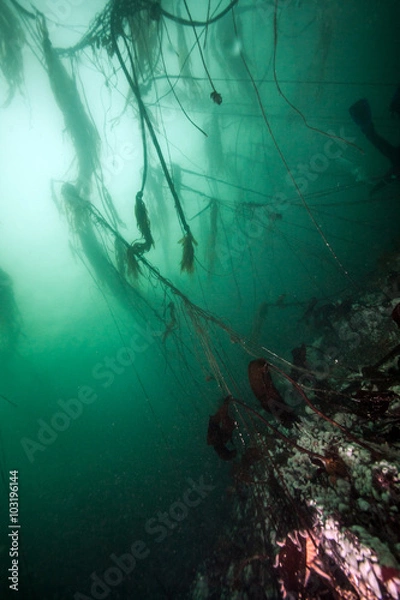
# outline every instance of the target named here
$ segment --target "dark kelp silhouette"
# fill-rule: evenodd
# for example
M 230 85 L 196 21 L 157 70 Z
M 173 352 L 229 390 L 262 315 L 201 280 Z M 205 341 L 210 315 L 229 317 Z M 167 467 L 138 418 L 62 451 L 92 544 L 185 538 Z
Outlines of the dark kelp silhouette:
M 248 376 L 251 388 L 254 394 L 259 401 L 263 409 L 267 412 L 269 412 L 287 427 L 291 427 L 296 420 L 296 417 L 292 408 L 286 404 L 284 400 L 274 384 L 269 369 L 269 365 L 265 359 L 257 359 L 249 363 L 248 368 Z
M 213 446 L 219 457 L 223 460 L 232 460 L 237 454 L 236 450 L 227 448 L 226 444 L 232 441 L 232 436 L 236 426 L 235 420 L 231 417 L 229 415 L 228 411 L 231 398 L 227 397 L 215 415 L 210 416 L 209 421 L 207 439 L 207 444 Z

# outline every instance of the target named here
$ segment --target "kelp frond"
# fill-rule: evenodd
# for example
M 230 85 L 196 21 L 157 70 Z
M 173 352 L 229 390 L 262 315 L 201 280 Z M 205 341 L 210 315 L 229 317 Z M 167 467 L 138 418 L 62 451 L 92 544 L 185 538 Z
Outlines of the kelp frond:
M 72 139 L 78 159 L 79 167 L 77 186 L 79 191 L 88 192 L 90 188 L 90 183 L 92 176 L 99 164 L 98 157 L 100 138 L 96 128 L 87 114 L 79 94 L 75 79 L 69 75 L 61 61 L 50 40 L 45 18 L 43 15 L 39 15 L 38 28 L 42 36 L 42 45 L 46 67 L 51 87 L 56 101 L 63 114 L 66 128 Z
M 151 232 L 150 225 L 150 221 L 148 216 L 148 212 L 146 206 L 143 201 L 143 192 L 138 192 L 136 196 L 135 211 L 135 215 L 137 223 L 137 227 L 145 240 L 149 250 L 152 245 L 154 246 L 154 241 Z
M 16 91 L 23 84 L 23 70 L 22 49 L 25 39 L 18 20 L 12 11 L 3 0 L 0 4 L 0 68 L 8 84 L 9 88 L 8 96 L 5 102 L 5 107 L 10 103 Z
M 182 259 L 180 264 L 181 268 L 181 272 L 185 271 L 189 273 L 193 273 L 194 269 L 194 258 L 195 256 L 194 247 L 197 243 L 192 234 L 189 232 L 178 242 L 183 245 L 183 250 Z

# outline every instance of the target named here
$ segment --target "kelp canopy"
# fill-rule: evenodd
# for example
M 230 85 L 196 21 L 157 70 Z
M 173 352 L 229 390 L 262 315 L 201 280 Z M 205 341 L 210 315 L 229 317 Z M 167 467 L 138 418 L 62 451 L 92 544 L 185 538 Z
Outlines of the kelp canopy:
M 0 270 L 0 357 L 8 355 L 0 389 L 0 405 L 14 420 L 17 437 L 7 432 L 0 456 L 3 480 L 11 454 L 36 472 L 39 501 L 26 502 L 27 540 L 24 562 L 27 597 L 87 598 L 113 592 L 116 598 L 347 599 L 400 597 L 399 539 L 396 523 L 400 494 L 398 433 L 400 404 L 399 323 L 398 185 L 386 185 L 378 198 L 368 193 L 381 179 L 382 165 L 366 154 L 364 141 L 346 120 L 354 95 L 380 92 L 380 125 L 389 131 L 389 115 L 383 111 L 396 87 L 394 59 L 381 51 L 388 67 L 385 77 L 378 66 L 367 82 L 352 69 L 340 79 L 336 72 L 354 45 L 361 56 L 368 49 L 348 31 L 348 23 L 357 24 L 364 5 L 344 7 L 328 0 L 309 5 L 293 0 L 254 1 L 112 0 L 91 5 L 38 3 L 0 1 L 0 68 L 5 87 L 3 110 L 7 150 L 0 153 L 0 169 L 12 155 L 20 161 L 11 178 L 4 167 L 4 208 L 0 218 L 4 271 Z M 49 524 L 62 523 L 59 542 L 46 530 L 44 547 L 38 548 L 34 514 L 45 506 Z M 134 574 L 122 574 L 128 544 L 136 565 Z M 24 144 L 16 141 L 17 122 L 25 120 Z M 22 159 L 31 129 L 36 134 L 28 159 Z M 57 478 L 63 464 L 68 475 L 51 488 L 46 479 Z M 45 573 L 51 553 L 57 577 Z M 375 8 L 389 29 L 394 19 Z M 41 398 L 31 401 L 29 391 L 40 387 Z M 26 226 L 16 225 L 14 204 Z

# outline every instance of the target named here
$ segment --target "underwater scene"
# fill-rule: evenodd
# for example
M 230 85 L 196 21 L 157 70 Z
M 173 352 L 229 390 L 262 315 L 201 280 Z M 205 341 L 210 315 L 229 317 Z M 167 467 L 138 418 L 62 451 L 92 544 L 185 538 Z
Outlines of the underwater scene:
M 400 5 L 398 0 L 97 0 L 0 0 L 0 598 L 30 600 L 387 600 L 400 598 Z

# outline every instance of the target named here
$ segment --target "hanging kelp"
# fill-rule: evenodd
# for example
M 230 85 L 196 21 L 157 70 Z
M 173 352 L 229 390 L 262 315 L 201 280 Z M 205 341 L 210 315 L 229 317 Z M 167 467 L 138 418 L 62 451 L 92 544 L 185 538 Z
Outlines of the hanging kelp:
M 190 272 L 194 271 L 194 247 L 196 243 L 185 215 L 179 195 L 176 190 L 170 170 L 165 159 L 149 112 L 142 98 L 143 86 L 152 75 L 162 53 L 160 49 L 159 22 L 162 18 L 172 20 L 193 30 L 198 51 L 212 88 L 211 99 L 219 105 L 222 101 L 222 97 L 215 89 L 208 70 L 195 28 L 217 21 L 233 8 L 237 1 L 233 1 L 222 11 L 205 22 L 194 21 L 187 6 L 188 19 L 183 19 L 166 12 L 158 1 L 144 4 L 127 2 L 122 0 L 108 4 L 102 13 L 97 16 L 89 31 L 76 46 L 57 53 L 57 58 L 62 54 L 71 56 L 88 46 L 105 48 L 110 56 L 116 56 L 137 102 L 141 121 L 144 162 L 144 173 L 141 191 L 142 193 L 146 182 L 147 164 L 146 130 L 155 149 L 166 181 L 173 199 L 175 209 L 184 235 L 180 241 L 183 247 L 183 253 L 180 270 Z M 48 36 L 44 35 L 44 43 L 51 48 Z M 143 248 L 136 247 L 136 251 Z
M 137 222 L 137 226 L 145 241 L 145 251 L 148 251 L 153 244 L 154 246 L 154 241 L 151 232 L 150 225 L 150 221 L 148 216 L 148 212 L 146 206 L 143 201 L 143 192 L 138 192 L 136 196 L 135 213 L 136 220 Z
M 160 16 L 160 2 L 156 1 L 140 7 L 134 13 L 130 10 L 126 17 L 127 29 L 129 28 L 127 35 L 132 46 L 136 64 L 138 65 L 139 73 L 143 82 L 153 77 L 155 68 L 158 62 L 160 53 L 160 46 L 158 42 L 158 27 Z
M 194 271 L 194 246 L 196 242 L 194 238 L 184 212 L 181 201 L 175 187 L 172 177 L 152 123 L 138 86 L 138 78 L 135 65 L 126 40 L 124 37 L 125 44 L 128 49 L 131 73 L 126 65 L 118 45 L 116 33 L 113 36 L 114 43 L 113 47 L 123 72 L 137 101 L 140 113 L 141 121 L 146 127 L 158 157 L 166 181 L 173 198 L 175 209 L 181 226 L 184 232 L 184 237 L 179 241 L 183 246 L 183 255 L 181 263 L 181 270 L 190 273 Z M 145 159 L 148 153 L 144 151 Z M 147 170 L 147 166 L 145 162 L 145 170 Z
M 46 67 L 53 93 L 59 107 L 64 117 L 66 128 L 72 139 L 78 159 L 78 176 L 76 184 L 78 190 L 87 193 L 90 189 L 91 179 L 99 164 L 98 154 L 99 150 L 99 136 L 95 127 L 85 110 L 79 94 L 75 80 L 70 76 L 61 61 L 51 43 L 44 15 L 38 15 L 39 28 L 42 36 L 42 45 Z
M 194 247 L 197 243 L 190 231 L 178 242 L 183 246 L 182 260 L 180 264 L 182 273 L 185 271 L 191 274 L 194 270 L 194 262 L 195 254 Z
M 22 48 L 25 42 L 25 38 L 19 22 L 5 0 L 0 3 L 0 68 L 9 86 L 8 95 L 4 105 L 8 105 L 12 99 L 17 89 L 21 87 L 23 80 L 23 71 Z
M 139 292 L 130 285 L 124 276 L 127 269 L 126 259 L 122 259 L 122 254 L 126 253 L 130 245 L 111 228 L 91 203 L 83 199 L 79 194 L 75 186 L 69 183 L 64 183 L 61 190 L 63 205 L 71 231 L 79 243 L 77 250 L 82 252 L 82 260 L 87 260 L 95 278 L 100 287 L 108 289 L 124 308 L 131 312 L 138 299 Z M 117 267 L 115 267 L 104 246 L 97 230 L 100 224 L 106 234 L 108 230 L 113 233 Z
M 126 277 L 130 273 L 134 275 L 146 271 L 148 277 L 152 277 L 161 286 L 165 293 L 171 294 L 180 301 L 186 314 L 201 340 L 202 345 L 216 380 L 220 381 L 219 368 L 212 354 L 208 340 L 208 331 L 213 324 L 221 330 L 225 331 L 233 342 L 238 342 L 237 334 L 220 320 L 194 303 L 165 277 L 143 255 L 145 242 L 140 242 L 130 245 L 117 230 L 112 227 L 89 201 L 83 199 L 72 184 L 66 183 L 62 185 L 61 194 L 63 201 L 63 210 L 67 216 L 72 233 L 77 237 L 84 253 L 88 259 L 99 284 L 105 284 L 116 297 L 123 300 L 126 305 L 127 299 L 131 307 L 133 299 L 143 298 L 135 287 L 131 285 Z M 172 310 L 170 304 L 170 318 L 165 324 L 168 335 L 176 328 L 177 322 L 175 305 Z M 106 251 L 109 246 L 113 246 L 115 253 L 114 259 L 116 267 Z M 227 393 L 229 389 L 221 381 L 221 385 Z
M 116 241 L 115 245 L 116 261 L 119 271 L 130 275 L 133 279 L 137 279 L 142 272 L 140 268 L 139 257 L 150 250 L 151 246 L 154 246 L 154 241 L 151 233 L 150 222 L 146 206 L 143 201 L 143 194 L 140 190 L 136 195 L 135 212 L 135 216 L 138 229 L 145 241 L 138 241 L 134 242 L 126 249 L 124 254 L 123 248 L 120 242 Z

